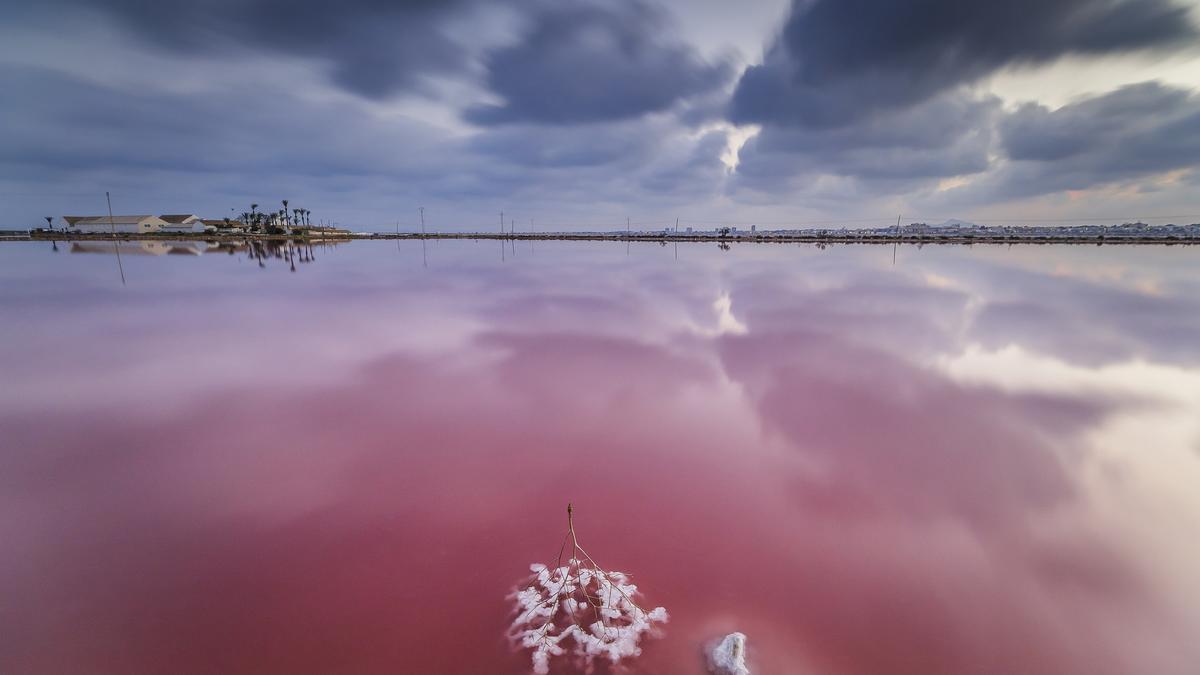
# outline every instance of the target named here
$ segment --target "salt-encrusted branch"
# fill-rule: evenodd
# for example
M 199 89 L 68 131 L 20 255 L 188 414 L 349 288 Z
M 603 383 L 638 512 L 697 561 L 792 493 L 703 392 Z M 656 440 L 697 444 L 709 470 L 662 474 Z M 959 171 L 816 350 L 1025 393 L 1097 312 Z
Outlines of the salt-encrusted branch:
M 639 643 L 643 635 L 669 619 L 666 610 L 659 606 L 648 612 L 634 601 L 639 589 L 623 573 L 603 570 L 579 544 L 573 525 L 573 506 L 567 504 L 568 528 L 552 570 L 539 563 L 529 566 L 534 576 L 511 596 L 515 600 L 517 616 L 510 629 L 510 636 L 519 647 L 532 649 L 533 672 L 541 675 L 548 673 L 550 658 L 566 654 L 569 646 L 575 657 L 586 664 L 597 658 L 606 658 L 612 663 L 641 654 Z M 590 614 L 593 621 L 585 625 L 580 613 Z M 570 542 L 570 554 L 564 566 L 563 557 Z

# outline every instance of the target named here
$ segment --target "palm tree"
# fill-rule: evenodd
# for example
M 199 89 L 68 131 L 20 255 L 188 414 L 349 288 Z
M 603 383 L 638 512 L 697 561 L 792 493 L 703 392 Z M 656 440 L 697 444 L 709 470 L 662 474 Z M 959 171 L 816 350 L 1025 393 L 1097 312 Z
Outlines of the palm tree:
M 283 198 L 282 203 L 284 208 L 282 213 L 284 214 L 284 224 L 285 230 L 288 226 L 287 219 L 287 214 L 288 200 Z
M 255 217 L 257 212 L 256 211 L 258 204 L 256 203 L 252 203 L 251 206 L 251 217 L 253 218 Z
M 48 227 L 48 229 L 53 230 L 53 217 L 44 217 L 47 223 Z

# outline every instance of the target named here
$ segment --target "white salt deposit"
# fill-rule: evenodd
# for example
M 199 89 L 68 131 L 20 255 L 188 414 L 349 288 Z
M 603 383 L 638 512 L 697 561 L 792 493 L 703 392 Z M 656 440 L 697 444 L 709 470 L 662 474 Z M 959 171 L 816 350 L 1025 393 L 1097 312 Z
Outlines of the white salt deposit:
M 749 675 L 750 672 L 745 662 L 746 642 L 746 636 L 738 631 L 726 636 L 709 651 L 708 658 L 710 672 L 714 675 Z

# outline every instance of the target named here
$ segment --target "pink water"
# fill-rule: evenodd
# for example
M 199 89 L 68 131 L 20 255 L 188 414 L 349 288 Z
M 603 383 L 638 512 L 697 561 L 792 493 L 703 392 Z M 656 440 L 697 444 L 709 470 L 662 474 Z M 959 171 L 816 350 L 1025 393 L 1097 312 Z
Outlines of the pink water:
M 246 252 L 166 255 L 86 253 L 40 244 L 0 244 L 0 673 L 524 673 L 530 662 L 506 642 L 511 590 L 534 562 L 553 562 L 572 501 L 580 540 L 601 564 L 628 572 L 671 621 L 624 673 L 704 673 L 702 645 L 733 630 L 747 633 L 754 674 L 1195 674 L 1200 645 L 1200 273 L 1200 248 L 904 247 L 882 247 L 680 246 L 528 242 L 501 250 L 498 242 L 358 243 L 316 250 L 312 263 L 256 262 Z

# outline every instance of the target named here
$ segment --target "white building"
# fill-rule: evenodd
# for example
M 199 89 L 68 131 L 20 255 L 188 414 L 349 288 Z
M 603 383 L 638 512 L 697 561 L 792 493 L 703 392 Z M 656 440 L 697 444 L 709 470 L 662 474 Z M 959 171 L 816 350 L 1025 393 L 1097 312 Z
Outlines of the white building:
M 170 214 L 159 216 L 165 222 L 160 228 L 161 231 L 172 232 L 182 232 L 201 233 L 205 231 L 205 225 L 201 218 L 193 214 Z
M 139 234 L 159 231 L 167 223 L 161 218 L 151 215 L 118 215 L 114 216 L 65 216 L 64 219 L 67 223 L 67 231 L 81 233 L 110 233 L 114 232 L 122 234 Z

